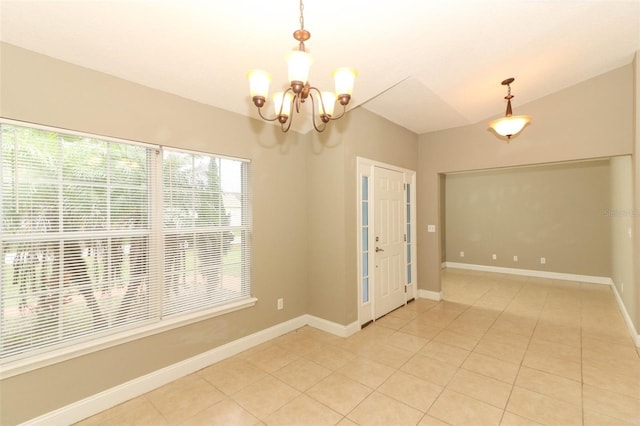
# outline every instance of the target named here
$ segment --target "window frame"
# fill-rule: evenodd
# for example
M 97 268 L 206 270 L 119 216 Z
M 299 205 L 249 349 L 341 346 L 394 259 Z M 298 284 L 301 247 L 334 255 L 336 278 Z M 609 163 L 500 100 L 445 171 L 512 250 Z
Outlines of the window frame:
M 249 296 L 194 311 L 153 318 L 152 322 L 134 323 L 107 335 L 100 335 L 77 342 L 66 343 L 61 342 L 48 346 L 9 356 L 0 362 L 0 380 L 78 357 L 153 335 L 236 311 L 253 307 L 259 300 L 253 296 L 251 279 L 249 275 Z M 155 151 L 160 156 L 164 146 L 88 133 L 8 119 L 0 117 L 0 124 L 32 128 L 33 129 L 102 140 L 117 143 L 141 146 Z M 150 169 L 148 181 L 152 191 L 160 196 L 152 197 L 150 205 L 152 212 L 162 212 L 163 207 L 162 194 L 162 159 L 157 161 L 155 169 Z M 250 253 L 253 228 L 252 224 L 251 175 L 250 170 L 246 178 L 246 200 L 247 242 Z M 172 147 L 166 147 L 170 150 L 244 162 L 250 165 L 251 161 L 247 159 Z M 162 214 L 153 213 L 149 221 L 158 221 L 152 228 L 151 233 L 158 232 L 163 239 Z M 151 271 L 152 275 L 162 275 L 162 260 L 155 271 Z M 251 270 L 251 255 L 247 269 Z M 161 244 L 159 250 L 164 250 Z M 162 285 L 158 290 L 162 292 Z

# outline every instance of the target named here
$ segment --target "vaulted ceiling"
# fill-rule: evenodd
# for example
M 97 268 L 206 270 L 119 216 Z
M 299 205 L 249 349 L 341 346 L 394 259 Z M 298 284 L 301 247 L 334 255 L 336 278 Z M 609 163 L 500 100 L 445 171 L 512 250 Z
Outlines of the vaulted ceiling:
M 513 76 L 514 113 L 526 114 L 521 105 L 631 62 L 635 52 L 640 50 L 640 0 L 626 1 L 604 0 L 399 0 L 391 1 L 353 0 L 306 0 L 304 7 L 305 28 L 312 34 L 306 46 L 315 59 L 310 76 L 311 85 L 332 90 L 331 70 L 340 66 L 353 66 L 359 72 L 350 109 L 359 105 L 418 134 L 475 123 L 503 114 L 506 90 L 499 82 Z M 258 117 L 248 92 L 247 71 L 258 68 L 270 71 L 273 76 L 272 91 L 287 85 L 285 54 L 297 45 L 291 34 L 299 27 L 299 2 L 294 0 L 110 0 L 58 1 L 0 0 L 0 40 L 7 43 L 243 115 Z M 297 118 L 293 128 L 304 133 L 311 129 L 310 109 Z

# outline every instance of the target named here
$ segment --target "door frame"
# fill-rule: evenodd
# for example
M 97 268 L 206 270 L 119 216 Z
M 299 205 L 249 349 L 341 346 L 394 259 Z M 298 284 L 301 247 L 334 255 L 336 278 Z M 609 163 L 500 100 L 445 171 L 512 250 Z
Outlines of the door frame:
M 357 295 L 358 322 L 361 326 L 375 320 L 374 315 L 374 308 L 375 304 L 374 293 L 375 280 L 371 268 L 375 267 L 374 253 L 372 249 L 374 243 L 375 233 L 373 216 L 374 212 L 373 202 L 375 198 L 373 180 L 376 167 L 387 169 L 402 173 L 404 178 L 404 184 L 408 186 L 408 191 L 405 191 L 405 199 L 409 212 L 409 224 L 407 224 L 407 214 L 403 215 L 405 228 L 409 225 L 407 231 L 407 241 L 403 255 L 404 263 L 410 274 L 410 282 L 405 282 L 406 295 L 405 302 L 417 298 L 417 261 L 416 190 L 416 172 L 405 168 L 360 157 L 357 157 L 356 189 L 356 209 L 357 215 L 356 237 L 357 277 L 356 281 Z M 363 178 L 367 179 L 367 200 L 363 201 Z M 368 214 L 364 218 L 363 213 L 365 203 Z M 408 262 L 407 252 L 409 254 L 411 262 Z M 365 262 L 368 270 L 365 272 Z M 404 279 L 408 278 L 407 272 Z M 364 296 L 369 296 L 365 301 Z M 369 247 L 364 247 L 365 243 Z

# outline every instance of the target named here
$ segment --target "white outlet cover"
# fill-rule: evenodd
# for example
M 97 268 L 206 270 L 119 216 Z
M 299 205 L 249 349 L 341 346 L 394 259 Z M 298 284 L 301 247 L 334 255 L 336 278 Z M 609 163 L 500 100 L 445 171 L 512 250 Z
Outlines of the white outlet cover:
M 429 226 L 428 224 L 427 231 L 431 233 L 437 232 L 436 231 L 436 226 L 431 224 Z
M 460 257 L 464 257 L 464 251 L 460 251 L 459 254 Z
M 518 261 L 518 256 L 516 255 L 513 256 L 513 261 L 516 262 Z

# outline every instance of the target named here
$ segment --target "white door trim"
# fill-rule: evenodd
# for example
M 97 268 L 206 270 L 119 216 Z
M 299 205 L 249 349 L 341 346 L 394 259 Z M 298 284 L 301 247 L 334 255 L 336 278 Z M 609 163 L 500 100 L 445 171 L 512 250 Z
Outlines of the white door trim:
M 404 181 L 408 186 L 409 203 L 409 217 L 410 225 L 408 231 L 408 237 L 412 240 L 407 242 L 410 248 L 409 255 L 411 259 L 410 265 L 407 264 L 407 249 L 404 254 L 405 266 L 409 266 L 411 281 L 407 286 L 406 300 L 417 299 L 417 271 L 416 262 L 417 256 L 416 237 L 417 233 L 416 218 L 416 172 L 411 170 L 357 156 L 356 186 L 357 190 L 356 202 L 357 220 L 356 244 L 357 250 L 357 276 L 355 281 L 357 289 L 358 324 L 362 325 L 374 320 L 374 307 L 375 301 L 373 297 L 374 283 L 371 268 L 374 267 L 373 246 L 375 236 L 373 226 L 373 206 L 367 205 L 368 215 L 363 215 L 363 204 L 368 204 L 373 200 L 373 179 L 375 167 L 383 168 L 403 173 Z M 363 177 L 367 177 L 368 185 L 368 203 L 363 203 Z M 364 288 L 363 284 L 365 277 L 363 268 L 368 267 L 368 293 Z M 368 250 L 364 250 L 364 244 L 368 244 Z M 363 297 L 368 294 L 368 300 L 363 300 Z M 363 233 L 363 229 L 367 234 L 366 239 Z

